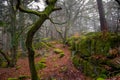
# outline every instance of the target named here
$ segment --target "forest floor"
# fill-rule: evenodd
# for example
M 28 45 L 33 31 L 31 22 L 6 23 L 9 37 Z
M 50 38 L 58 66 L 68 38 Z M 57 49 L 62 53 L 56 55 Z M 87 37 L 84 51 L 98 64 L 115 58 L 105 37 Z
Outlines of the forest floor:
M 53 48 L 48 52 L 47 53 L 48 55 L 43 58 L 46 58 L 46 66 L 48 66 L 43 69 L 38 71 L 39 77 L 41 77 L 42 80 L 93 80 L 89 78 L 84 76 L 80 71 L 76 69 L 72 63 L 71 58 L 71 53 L 69 49 L 67 48 L 69 47 L 63 47 L 63 45 L 61 44 L 57 44 L 53 46 L 56 48 L 59 48 L 63 50 L 65 55 L 64 57 L 60 58 L 59 59 L 59 55 L 54 53 Z M 30 76 L 30 72 L 29 68 L 28 59 L 26 58 L 20 58 L 19 60 L 18 58 L 17 64 L 15 68 L 0 68 L 0 80 L 7 80 L 9 78 L 16 78 L 24 75 L 26 76 Z M 41 57 L 40 56 L 36 58 L 35 60 L 36 64 L 39 60 L 40 62 Z M 108 79 L 111 80 L 120 80 L 120 79 Z M 30 78 L 26 78 L 28 79 L 24 79 L 27 80 L 31 80 Z
M 62 49 L 65 55 L 64 57 L 60 58 L 59 59 L 59 55 L 54 53 L 53 49 L 50 50 L 49 55 L 45 57 L 46 59 L 46 65 L 47 67 L 43 69 L 38 71 L 38 73 L 42 80 L 51 80 L 49 79 L 56 80 L 85 80 L 84 76 L 81 73 L 81 72 L 76 69 L 72 63 L 71 58 L 70 52 L 68 48 L 69 47 L 65 47 L 65 49 L 62 44 L 57 44 L 56 43 L 55 48 L 59 48 Z M 18 58 L 17 65 L 15 68 L 0 68 L 0 80 L 7 80 L 9 78 L 16 78 L 23 75 L 28 76 L 30 76 L 30 72 L 29 68 L 28 59 L 26 58 L 20 58 L 19 60 Z M 39 60 L 40 62 L 41 57 L 40 56 L 36 58 L 35 60 L 36 64 Z M 29 80 L 31 79 L 27 79 L 25 80 Z

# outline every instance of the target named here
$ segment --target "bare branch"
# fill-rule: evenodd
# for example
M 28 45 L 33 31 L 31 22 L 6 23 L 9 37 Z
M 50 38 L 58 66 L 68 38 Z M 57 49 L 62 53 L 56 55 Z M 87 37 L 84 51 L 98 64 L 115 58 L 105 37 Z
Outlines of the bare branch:
M 30 10 L 25 9 L 22 5 L 21 2 L 21 0 L 17 0 L 17 3 L 16 8 L 20 10 L 22 12 L 34 14 L 38 16 L 41 16 L 39 15 L 44 13 L 42 12 Z
M 54 11 L 63 9 L 61 7 L 57 7 L 52 10 Z
M 53 21 L 51 18 L 47 18 L 49 19 L 51 23 L 61 25 L 67 23 L 67 19 L 65 22 L 59 23 L 58 21 L 58 23 Z
M 51 13 L 51 11 L 61 10 L 63 8 L 58 7 L 54 7 L 55 4 L 57 0 L 52 0 L 51 2 L 48 0 L 45 1 L 49 1 L 49 3 L 47 7 L 46 7 L 44 11 L 40 12 L 38 11 L 25 9 L 21 3 L 21 0 L 17 0 L 17 3 L 16 8 L 20 10 L 21 12 L 34 14 L 38 16 L 46 15 L 46 11 L 47 13 Z

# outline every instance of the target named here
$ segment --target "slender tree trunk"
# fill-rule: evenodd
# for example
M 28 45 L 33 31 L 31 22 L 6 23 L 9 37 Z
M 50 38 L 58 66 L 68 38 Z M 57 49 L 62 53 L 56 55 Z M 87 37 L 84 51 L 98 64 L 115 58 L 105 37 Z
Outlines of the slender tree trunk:
M 104 32 L 105 30 L 105 32 L 108 31 L 108 26 L 105 18 L 105 14 L 103 6 L 102 0 L 97 0 L 98 9 L 100 18 L 100 22 L 101 30 L 102 31 Z
M 16 39 L 17 34 L 16 31 L 17 33 L 16 29 L 17 31 L 16 26 L 17 28 L 16 23 L 16 13 L 17 15 L 16 10 L 14 7 L 15 6 L 14 3 L 15 5 L 14 0 L 10 0 L 11 7 L 10 5 L 11 9 L 11 24 L 10 28 L 11 32 L 10 30 L 11 38 L 11 62 L 10 67 L 14 67 L 15 66 L 17 61 L 17 56 L 16 58 L 17 54 L 17 51 L 16 50 L 18 46 L 18 39 Z
M 67 26 L 65 27 L 64 38 L 63 44 L 66 44 L 66 41 L 68 36 L 68 32 L 71 26 L 71 21 L 69 21 Z
M 33 26 L 28 32 L 26 42 L 26 46 L 28 50 L 28 54 L 29 64 L 31 75 L 32 80 L 38 80 L 38 77 L 37 72 L 35 68 L 34 53 L 35 55 L 35 53 L 32 46 L 32 42 L 35 32 L 40 28 L 43 23 L 47 18 L 46 16 L 44 16 L 40 17 L 40 18 Z

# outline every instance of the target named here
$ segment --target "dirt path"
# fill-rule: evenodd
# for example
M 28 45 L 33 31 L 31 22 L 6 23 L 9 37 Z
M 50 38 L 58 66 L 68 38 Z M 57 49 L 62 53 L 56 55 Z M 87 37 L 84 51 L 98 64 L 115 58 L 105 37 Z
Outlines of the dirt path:
M 43 80 L 49 80 L 51 78 L 59 80 L 84 80 L 84 79 L 80 72 L 76 69 L 74 67 L 72 63 L 71 58 L 70 52 L 67 47 L 63 48 L 63 45 L 59 44 L 55 45 L 56 48 L 59 48 L 63 50 L 65 54 L 66 55 L 62 58 L 59 58 L 59 55 L 54 53 L 52 54 L 48 57 L 46 63 L 47 61 L 46 65 L 47 63 L 47 67 L 39 72 L 41 75 L 42 73 Z
M 74 67 L 71 60 L 70 53 L 70 52 L 66 46 L 64 49 L 62 44 L 57 44 L 56 43 L 55 48 L 59 48 L 63 50 L 65 55 L 64 57 L 60 58 L 59 59 L 59 55 L 54 53 L 52 49 L 50 52 L 47 53 L 50 53 L 49 56 L 46 57 L 46 63 L 47 67 L 39 71 L 38 72 L 38 73 L 42 80 L 51 80 L 49 79 L 56 80 L 86 80 L 81 73 L 81 72 L 74 68 Z M 0 68 L 0 80 L 8 80 L 6 79 L 11 77 L 12 78 L 19 77 L 21 75 L 26 75 L 30 76 L 29 66 L 27 58 L 22 58 L 24 59 L 19 59 L 17 63 L 17 67 L 15 68 Z M 40 60 L 41 58 L 39 57 L 35 59 L 36 62 Z M 26 79 L 29 80 L 31 79 Z

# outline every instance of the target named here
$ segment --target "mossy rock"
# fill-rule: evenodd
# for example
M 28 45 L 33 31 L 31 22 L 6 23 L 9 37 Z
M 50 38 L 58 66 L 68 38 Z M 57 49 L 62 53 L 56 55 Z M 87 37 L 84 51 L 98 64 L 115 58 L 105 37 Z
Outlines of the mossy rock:
M 40 41 L 47 42 L 51 41 L 50 40 L 50 38 L 44 38 Z
M 98 78 L 95 80 L 106 80 L 103 78 Z
M 45 59 L 41 60 L 37 63 L 36 63 L 35 67 L 36 65 L 36 70 L 40 70 L 46 68 L 48 66 L 45 64 L 45 60 L 43 60 Z
M 72 60 L 74 65 L 77 69 L 81 69 L 82 72 L 87 76 L 94 78 L 101 76 L 100 75 L 108 73 L 107 69 L 103 68 L 105 67 L 101 65 L 103 64 L 98 63 L 95 58 L 95 60 L 94 60 L 88 57 L 89 58 L 82 58 L 76 55 L 75 55 L 73 59 Z M 103 78 L 104 78 L 104 77 L 103 76 Z
M 52 46 L 48 43 L 46 42 L 39 42 L 33 45 L 34 49 L 42 49 L 43 48 L 48 49 Z
M 57 48 L 53 50 L 56 54 L 64 53 L 63 50 Z
M 30 78 L 30 76 L 22 75 L 17 78 L 9 78 L 6 80 L 22 80 Z
M 78 53 L 76 54 L 75 54 L 73 59 L 73 63 L 76 68 L 81 69 L 82 72 L 86 75 L 94 78 L 98 77 L 105 78 L 110 76 L 106 75 L 112 72 L 110 71 L 114 72 L 115 71 L 116 73 L 116 69 L 120 69 L 119 65 L 117 64 L 120 63 L 120 60 L 116 59 L 117 55 L 119 55 L 119 52 L 115 54 L 115 50 L 113 54 L 110 53 L 110 50 L 117 49 L 120 44 L 120 35 L 117 35 L 113 33 L 106 33 L 104 36 L 103 33 L 97 32 L 92 32 L 77 38 L 77 39 L 73 37 L 68 40 L 68 44 L 72 51 L 74 51 Z M 114 56 L 114 58 L 111 58 L 111 56 Z M 112 60 L 113 59 L 115 60 Z M 101 75 L 103 76 L 100 76 Z
M 15 66 L 16 70 L 20 69 L 22 67 L 20 66 Z
M 74 56 L 72 60 L 73 63 L 75 67 L 79 68 L 80 66 L 80 58 L 78 56 Z
M 90 35 L 88 32 L 88 36 L 86 33 L 86 36 L 82 36 L 76 39 L 77 38 L 73 39 L 75 38 L 73 37 L 68 40 L 68 43 L 72 51 L 77 51 L 81 53 L 81 55 L 85 56 L 89 56 L 93 54 L 97 54 L 95 53 L 99 54 L 102 54 L 106 56 L 110 55 L 109 54 L 109 49 L 113 48 L 114 47 L 118 46 L 119 43 L 120 45 L 120 37 L 119 39 L 120 36 L 116 36 L 116 34 L 112 34 L 111 36 L 111 33 L 107 33 L 107 36 L 104 38 L 102 38 L 102 33 L 92 33 L 94 32 L 90 33 Z
M 46 63 L 46 58 L 41 58 L 39 62 L 42 63 Z
M 3 61 L 0 66 L 0 67 L 4 68 L 7 67 L 7 62 Z
M 9 78 L 6 80 L 20 80 L 17 78 Z
M 65 54 L 64 53 L 60 53 L 59 56 L 59 58 L 61 58 L 65 56 Z

